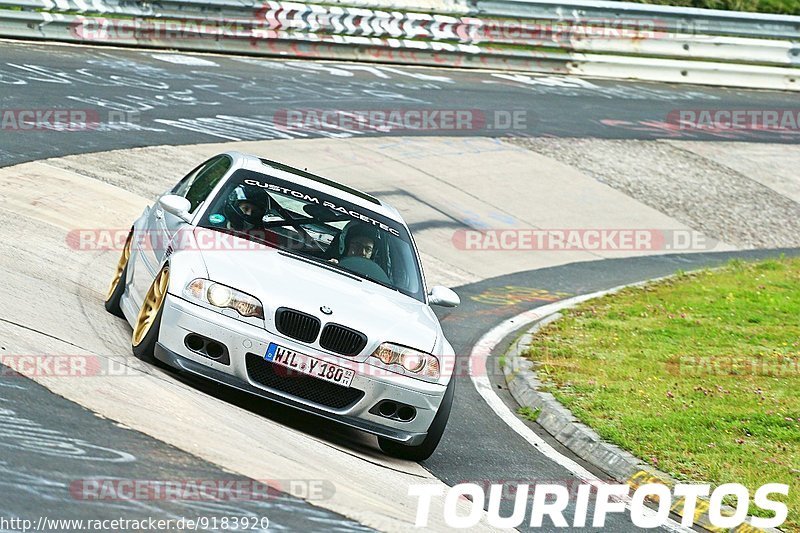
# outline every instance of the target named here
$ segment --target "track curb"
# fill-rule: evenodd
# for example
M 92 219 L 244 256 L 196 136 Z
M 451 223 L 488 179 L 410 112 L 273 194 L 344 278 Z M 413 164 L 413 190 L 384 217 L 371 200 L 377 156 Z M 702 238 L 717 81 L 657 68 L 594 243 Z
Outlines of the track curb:
M 524 357 L 523 353 L 531 343 L 532 339 L 541 328 L 562 317 L 561 310 L 574 307 L 586 301 L 615 293 L 625 288 L 641 286 L 673 277 L 666 276 L 604 290 L 567 299 L 557 303 L 557 308 L 539 318 L 521 335 L 512 342 L 504 355 L 504 362 L 501 366 L 510 394 L 520 405 L 538 411 L 535 422 L 559 442 L 582 459 L 610 475 L 617 482 L 628 484 L 634 490 L 642 485 L 653 483 L 663 484 L 672 487 L 680 482 L 668 474 L 658 470 L 616 445 L 606 442 L 591 428 L 581 422 L 551 394 L 540 390 L 542 384 L 537 375 L 534 362 Z M 722 528 L 713 525 L 708 514 L 709 498 L 698 498 L 693 520 L 694 525 L 716 533 L 729 532 L 734 533 L 757 532 L 780 533 L 780 529 L 755 527 L 748 521 L 732 529 Z M 683 518 L 685 498 L 676 498 L 670 510 Z M 729 506 L 722 506 L 723 515 L 734 514 L 734 509 Z

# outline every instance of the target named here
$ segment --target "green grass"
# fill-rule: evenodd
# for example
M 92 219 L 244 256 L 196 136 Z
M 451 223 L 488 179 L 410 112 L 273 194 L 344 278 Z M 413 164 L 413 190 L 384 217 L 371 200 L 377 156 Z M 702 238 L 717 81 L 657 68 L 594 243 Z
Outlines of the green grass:
M 638 3 L 679 6 L 738 11 L 780 14 L 800 15 L 800 0 L 631 0 Z
M 541 412 L 541 408 L 533 409 L 527 406 L 517 408 L 517 413 L 521 416 L 535 423 L 538 417 Z
M 538 372 L 550 391 L 581 420 L 606 438 L 680 480 L 742 483 L 752 491 L 767 482 L 789 483 L 787 529 L 800 531 L 800 259 L 780 259 L 754 263 L 732 262 L 720 270 L 681 274 L 668 280 L 586 302 L 535 335 L 528 356 L 539 362 Z

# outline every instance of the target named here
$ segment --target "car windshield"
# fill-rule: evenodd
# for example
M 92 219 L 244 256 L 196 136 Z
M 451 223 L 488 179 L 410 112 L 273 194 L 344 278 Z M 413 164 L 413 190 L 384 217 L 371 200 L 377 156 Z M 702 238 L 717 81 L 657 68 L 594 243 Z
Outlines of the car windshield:
M 226 232 L 231 232 L 325 264 L 388 287 L 424 302 L 424 293 L 418 261 L 410 236 L 404 226 L 388 218 L 336 197 L 281 179 L 248 170 L 240 169 L 231 176 L 204 214 L 199 226 Z

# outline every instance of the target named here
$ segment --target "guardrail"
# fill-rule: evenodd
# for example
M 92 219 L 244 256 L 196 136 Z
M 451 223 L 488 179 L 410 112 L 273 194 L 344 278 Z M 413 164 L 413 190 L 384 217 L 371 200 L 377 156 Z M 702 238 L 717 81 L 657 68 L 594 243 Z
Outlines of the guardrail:
M 587 20 L 609 20 L 628 21 L 645 20 L 655 22 L 658 30 L 681 33 L 736 36 L 763 39 L 800 39 L 800 17 L 779 15 L 679 7 L 601 0 L 471 0 L 472 13 L 503 17 L 548 20 L 558 20 L 571 23 L 580 23 Z
M 800 17 L 730 12 L 593 0 L 580 0 L 562 4 L 549 0 L 419 0 L 413 5 L 438 9 L 432 12 L 398 10 L 395 0 L 341 0 L 358 6 L 331 5 L 330 0 L 295 2 L 240 0 L 0 0 L 0 36 L 17 38 L 264 55 L 487 68 L 789 90 L 800 90 Z

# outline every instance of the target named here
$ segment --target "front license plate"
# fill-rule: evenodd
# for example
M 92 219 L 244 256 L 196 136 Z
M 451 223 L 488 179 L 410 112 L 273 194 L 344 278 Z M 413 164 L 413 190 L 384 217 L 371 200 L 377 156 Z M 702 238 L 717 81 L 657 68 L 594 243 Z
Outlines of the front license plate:
M 351 385 L 355 372 L 352 370 L 285 348 L 274 343 L 270 343 L 264 358 L 268 361 L 307 375 L 347 387 Z

